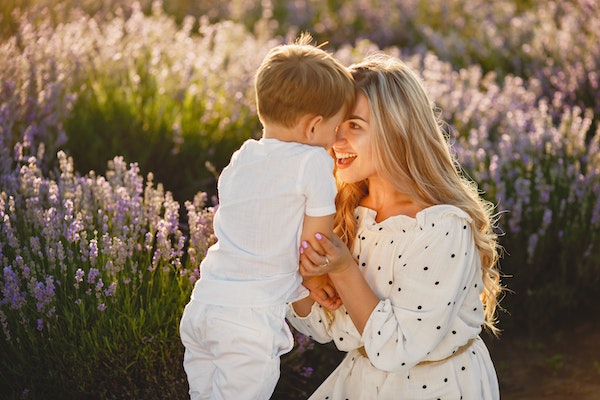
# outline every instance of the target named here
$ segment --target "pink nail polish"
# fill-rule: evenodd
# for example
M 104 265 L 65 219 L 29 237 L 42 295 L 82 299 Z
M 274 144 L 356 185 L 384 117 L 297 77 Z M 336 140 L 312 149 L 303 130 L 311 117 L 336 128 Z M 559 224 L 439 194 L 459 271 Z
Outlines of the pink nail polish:
M 324 237 L 319 233 L 316 233 L 315 236 L 318 240 L 320 240 Z
M 306 241 L 302 241 L 302 247 L 307 248 L 308 248 L 308 243 Z

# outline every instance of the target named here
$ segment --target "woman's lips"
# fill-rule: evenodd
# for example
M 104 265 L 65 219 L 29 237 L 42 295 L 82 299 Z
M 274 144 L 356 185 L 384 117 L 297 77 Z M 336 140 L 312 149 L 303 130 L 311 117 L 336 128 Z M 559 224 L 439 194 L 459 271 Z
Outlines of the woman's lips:
M 339 168 L 345 168 L 349 166 L 355 159 L 357 156 L 356 154 L 350 153 L 339 152 L 335 152 L 336 160 L 336 166 Z

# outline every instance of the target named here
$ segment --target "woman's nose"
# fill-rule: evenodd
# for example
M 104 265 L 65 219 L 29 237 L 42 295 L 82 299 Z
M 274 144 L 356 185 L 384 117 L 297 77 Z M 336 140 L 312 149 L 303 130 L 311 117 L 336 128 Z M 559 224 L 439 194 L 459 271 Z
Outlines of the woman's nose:
M 344 126 L 343 124 L 336 126 L 336 141 L 342 140 L 344 136 Z

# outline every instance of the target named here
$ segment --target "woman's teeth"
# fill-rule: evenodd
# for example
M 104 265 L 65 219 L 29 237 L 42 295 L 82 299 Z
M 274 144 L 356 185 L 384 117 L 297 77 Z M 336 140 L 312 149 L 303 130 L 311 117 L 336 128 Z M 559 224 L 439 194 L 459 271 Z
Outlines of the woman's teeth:
M 351 163 L 357 156 L 356 154 L 348 153 L 337 153 L 338 152 L 335 153 L 338 165 L 345 165 Z

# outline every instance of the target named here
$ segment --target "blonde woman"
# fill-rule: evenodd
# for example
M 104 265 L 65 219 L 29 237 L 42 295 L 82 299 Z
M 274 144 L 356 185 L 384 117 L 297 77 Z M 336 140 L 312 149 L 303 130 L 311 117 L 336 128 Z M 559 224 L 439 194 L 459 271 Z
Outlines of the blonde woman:
M 382 399 L 438 399 L 491 400 L 500 398 L 497 377 L 487 348 L 479 335 L 484 326 L 497 333 L 495 314 L 502 289 L 497 268 L 498 250 L 491 205 L 481 199 L 474 183 L 462 176 L 434 112 L 432 103 L 416 74 L 398 59 L 380 54 L 350 67 L 357 89 L 357 101 L 351 116 L 339 128 L 334 146 L 338 187 L 335 233 L 331 240 L 317 234 L 322 249 L 319 253 L 307 242 L 301 242 L 301 272 L 307 277 L 328 273 L 343 303 L 336 311 L 325 310 L 309 298 L 295 302 L 288 312 L 288 320 L 300 331 L 323 343 L 333 340 L 339 349 L 348 352 L 341 364 L 310 398 L 335 400 Z

